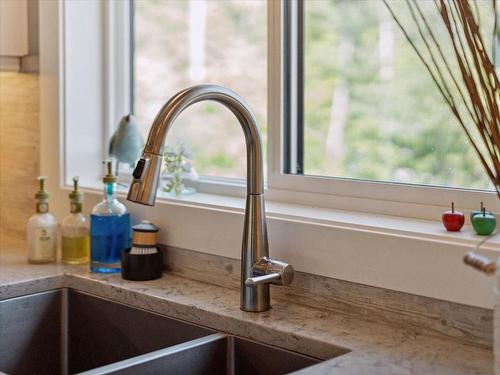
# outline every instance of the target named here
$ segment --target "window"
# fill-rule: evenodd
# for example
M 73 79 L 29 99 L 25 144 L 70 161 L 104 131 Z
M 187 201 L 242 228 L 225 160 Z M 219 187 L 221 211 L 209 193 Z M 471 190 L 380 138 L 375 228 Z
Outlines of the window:
M 267 0 L 198 0 L 194 1 L 174 0 L 167 1 L 135 0 L 134 5 L 134 56 L 133 105 L 142 133 L 146 137 L 155 116 L 165 102 L 177 92 L 186 87 L 199 83 L 217 83 L 234 90 L 247 100 L 257 117 L 265 146 L 267 138 Z M 231 112 L 218 103 L 204 102 L 196 104 L 181 115 L 167 138 L 167 146 L 176 147 L 180 142 L 192 150 L 195 170 L 201 175 L 208 176 L 246 178 L 245 141 L 237 120 Z
M 298 102 L 296 159 L 285 153 L 285 172 L 314 176 L 324 176 L 403 183 L 486 189 L 493 189 L 478 159 L 422 64 L 381 1 L 366 0 L 350 1 L 315 0 L 297 2 L 297 19 L 294 26 L 298 37 Z M 492 30 L 491 3 L 478 1 L 485 30 Z M 426 11 L 435 7 L 435 3 L 422 1 L 422 5 Z M 443 23 L 434 11 L 436 26 Z M 406 6 L 393 1 L 393 6 Z
M 151 123 L 163 104 L 176 92 L 188 86 L 203 82 L 221 83 L 242 95 L 256 113 L 267 154 L 267 190 L 270 199 L 321 206 L 406 216 L 409 209 L 423 213 L 424 204 L 440 208 L 453 199 L 461 209 L 474 209 L 482 199 L 491 208 L 496 202 L 495 194 L 476 189 L 490 189 L 489 182 L 473 152 L 427 75 L 380 1 L 360 0 L 269 1 L 265 0 L 172 0 L 166 1 L 136 0 L 130 2 L 120 1 L 64 2 L 64 107 L 64 180 L 69 184 L 73 175 L 80 175 L 83 186 L 99 186 L 100 161 L 107 156 L 109 138 L 121 117 L 130 110 L 135 113 L 143 136 L 147 136 Z M 240 195 L 244 189 L 236 186 L 245 178 L 246 166 L 244 136 L 232 113 L 217 103 L 201 102 L 181 114 L 167 139 L 167 145 L 174 146 L 183 142 L 192 150 L 194 168 L 209 184 L 201 184 L 201 191 Z M 489 2 L 477 2 L 484 15 L 482 21 L 487 28 Z M 111 21 L 103 24 L 102 17 L 109 17 Z M 436 216 L 416 213 L 418 217 Z

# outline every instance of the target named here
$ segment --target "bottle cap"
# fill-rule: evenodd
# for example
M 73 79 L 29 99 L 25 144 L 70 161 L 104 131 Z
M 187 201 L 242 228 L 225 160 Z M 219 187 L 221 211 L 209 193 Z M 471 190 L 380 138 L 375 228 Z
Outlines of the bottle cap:
M 104 160 L 103 163 L 106 167 L 106 174 L 103 178 L 103 182 L 106 183 L 115 183 L 116 181 L 116 177 L 113 173 L 112 168 L 113 165 L 111 160 Z
M 140 223 L 138 224 L 133 226 L 132 228 L 134 231 L 143 232 L 158 232 L 159 230 L 159 228 L 151 222 L 146 220 L 144 220 Z
M 44 187 L 46 178 L 46 176 L 39 176 L 37 179 L 39 183 L 39 191 L 35 194 L 35 198 L 41 200 L 45 200 L 49 198 L 49 194 L 48 191 L 46 191 Z
M 69 195 L 70 200 L 76 202 L 81 202 L 83 199 L 83 193 L 81 193 L 78 189 L 78 180 L 79 180 L 77 176 L 73 177 L 73 190 Z
M 132 240 L 133 246 L 138 247 L 153 247 L 157 246 L 158 238 L 158 234 L 159 228 L 152 223 L 148 221 L 142 221 L 141 223 L 136 225 L 132 227 L 133 233 Z

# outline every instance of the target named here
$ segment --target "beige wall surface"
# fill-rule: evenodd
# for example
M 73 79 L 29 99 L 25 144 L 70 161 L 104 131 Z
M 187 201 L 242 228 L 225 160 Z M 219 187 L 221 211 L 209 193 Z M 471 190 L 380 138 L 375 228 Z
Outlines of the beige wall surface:
M 26 224 L 29 217 L 34 213 L 35 207 L 34 198 L 37 188 L 36 178 L 39 173 L 39 149 L 40 137 L 39 114 L 39 76 L 32 74 L 0 72 L 0 249 L 7 246 L 12 247 L 23 246 L 26 236 Z

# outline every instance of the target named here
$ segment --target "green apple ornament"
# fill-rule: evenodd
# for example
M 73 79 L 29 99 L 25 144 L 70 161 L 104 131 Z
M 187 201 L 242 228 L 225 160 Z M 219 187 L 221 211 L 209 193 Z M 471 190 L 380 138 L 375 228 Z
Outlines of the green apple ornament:
M 472 219 L 472 224 L 474 229 L 478 235 L 485 235 L 483 236 L 489 235 L 495 230 L 496 224 L 496 219 L 494 215 L 485 211 L 483 206 L 483 213 L 474 215 Z
M 480 204 L 480 210 L 473 210 L 470 215 L 470 221 L 472 225 L 472 219 L 475 215 L 480 214 L 482 214 L 484 208 L 484 204 L 482 201 Z M 494 214 L 490 211 L 485 211 L 487 215 L 488 214 L 492 215 Z

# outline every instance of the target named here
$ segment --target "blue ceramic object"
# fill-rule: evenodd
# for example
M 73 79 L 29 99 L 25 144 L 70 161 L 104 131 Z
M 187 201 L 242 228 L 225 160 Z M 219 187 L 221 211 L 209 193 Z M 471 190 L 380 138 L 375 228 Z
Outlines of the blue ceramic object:
M 133 168 L 135 163 L 140 157 L 144 144 L 144 140 L 139 130 L 135 116 L 130 114 L 122 118 L 117 129 L 111 138 L 109 146 L 109 152 L 110 156 L 114 157 L 118 162 L 127 163 Z

